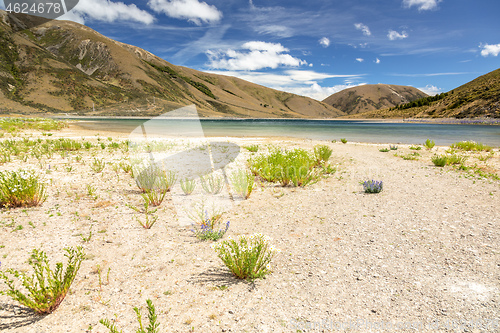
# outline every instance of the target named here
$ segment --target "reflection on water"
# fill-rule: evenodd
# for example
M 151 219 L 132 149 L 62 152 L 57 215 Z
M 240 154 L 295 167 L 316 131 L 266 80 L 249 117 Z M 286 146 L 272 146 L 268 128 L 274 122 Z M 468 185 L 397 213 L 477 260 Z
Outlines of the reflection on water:
M 500 146 L 500 126 L 484 125 L 440 124 L 405 123 L 395 123 L 364 121 L 338 120 L 268 119 L 245 119 L 241 120 L 227 119 L 201 119 L 202 128 L 205 136 L 220 137 L 228 136 L 245 137 L 261 137 L 278 136 L 325 140 L 339 140 L 344 137 L 349 141 L 375 143 L 390 143 L 421 144 L 428 138 L 434 140 L 437 145 L 449 145 L 458 141 L 471 140 L 496 147 Z M 89 129 L 100 131 L 111 131 L 123 133 L 129 133 L 149 119 L 83 119 L 76 125 Z M 186 128 L 186 136 L 191 126 L 191 122 L 199 120 L 179 119 L 165 119 L 164 122 L 169 122 L 168 127 L 175 126 L 177 133 L 182 132 L 182 128 Z M 162 126 L 162 122 L 158 122 L 158 126 Z

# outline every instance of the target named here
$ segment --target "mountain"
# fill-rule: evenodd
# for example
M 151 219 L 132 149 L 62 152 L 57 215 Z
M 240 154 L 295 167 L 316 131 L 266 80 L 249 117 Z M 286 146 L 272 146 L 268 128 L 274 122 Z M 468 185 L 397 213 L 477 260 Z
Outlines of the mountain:
M 363 85 L 343 90 L 330 96 L 323 100 L 323 102 L 336 108 L 350 115 L 396 106 L 403 103 L 408 103 L 428 95 L 413 87 L 396 85 L 381 84 L 369 85 Z
M 450 91 L 439 95 L 420 99 L 413 102 L 388 109 L 379 110 L 363 113 L 362 118 L 408 118 L 412 117 L 417 118 L 466 118 L 483 117 L 500 118 L 500 69 L 491 72 L 477 78 L 472 81 Z M 347 116 L 352 118 L 361 117 L 359 115 Z
M 143 116 L 157 115 L 179 107 L 195 104 L 201 116 L 250 117 L 332 118 L 345 114 L 334 107 L 309 98 L 268 88 L 233 77 L 212 74 L 174 65 L 145 50 L 110 39 L 85 26 L 73 22 L 53 20 L 34 27 L 30 16 L 13 16 L 0 10 L 0 113 L 43 114 L 53 114 L 64 113 L 80 115 Z

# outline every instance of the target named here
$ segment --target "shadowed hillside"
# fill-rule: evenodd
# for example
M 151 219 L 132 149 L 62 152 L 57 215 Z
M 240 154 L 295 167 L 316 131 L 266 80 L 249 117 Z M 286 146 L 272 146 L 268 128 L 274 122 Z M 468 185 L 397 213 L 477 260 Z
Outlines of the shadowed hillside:
M 4 11 L 0 11 L 0 113 L 53 114 L 64 113 L 82 115 L 145 116 L 156 115 L 186 105 L 195 104 L 201 115 L 208 116 L 239 117 L 278 117 L 331 118 L 344 114 L 333 107 L 309 98 L 264 87 L 236 78 L 206 73 L 183 67 L 173 65 L 145 50 L 110 39 L 83 25 L 66 21 L 51 21 L 28 30 L 23 30 L 23 22 L 11 17 Z

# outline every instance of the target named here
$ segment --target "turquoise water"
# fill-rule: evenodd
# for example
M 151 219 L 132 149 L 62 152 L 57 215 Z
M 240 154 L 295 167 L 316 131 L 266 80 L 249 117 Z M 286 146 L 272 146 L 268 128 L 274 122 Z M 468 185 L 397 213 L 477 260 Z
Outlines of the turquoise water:
M 205 136 L 268 137 L 274 136 L 326 140 L 339 140 L 343 137 L 352 142 L 387 143 L 422 144 L 427 138 L 435 141 L 437 145 L 449 145 L 458 141 L 471 140 L 496 147 L 500 146 L 500 126 L 492 125 L 442 124 L 410 123 L 394 123 L 367 121 L 333 120 L 273 119 L 245 119 L 241 120 L 227 119 L 201 119 L 201 127 Z M 149 119 L 83 119 L 76 124 L 87 129 L 102 131 L 112 131 L 124 133 L 129 133 Z M 197 126 L 192 126 L 199 120 L 183 119 L 163 119 L 155 121 L 156 130 L 160 131 L 164 128 L 176 128 L 176 131 L 182 131 L 184 127 L 187 133 Z M 190 133 L 195 135 L 200 133 Z

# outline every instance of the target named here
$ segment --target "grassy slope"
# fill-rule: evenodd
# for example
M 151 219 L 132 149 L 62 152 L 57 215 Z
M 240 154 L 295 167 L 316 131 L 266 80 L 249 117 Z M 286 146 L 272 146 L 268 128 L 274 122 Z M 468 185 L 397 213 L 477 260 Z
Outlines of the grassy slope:
M 340 111 L 321 102 L 304 97 L 278 91 L 234 78 L 201 72 L 191 69 L 173 65 L 147 51 L 109 39 L 89 28 L 73 22 L 55 21 L 12 35 L 9 26 L 0 20 L 0 56 L 3 65 L 0 69 L 0 106 L 4 112 L 67 112 L 92 115 L 92 104 L 96 109 L 95 114 L 139 116 L 159 114 L 186 105 L 195 104 L 202 115 L 244 117 L 305 117 L 328 118 L 344 115 Z
M 403 103 L 407 103 L 426 96 L 423 92 L 413 87 L 396 85 L 379 84 L 375 85 L 364 85 L 343 90 L 328 97 L 322 101 L 343 111 L 348 114 L 356 114 L 392 107 Z

